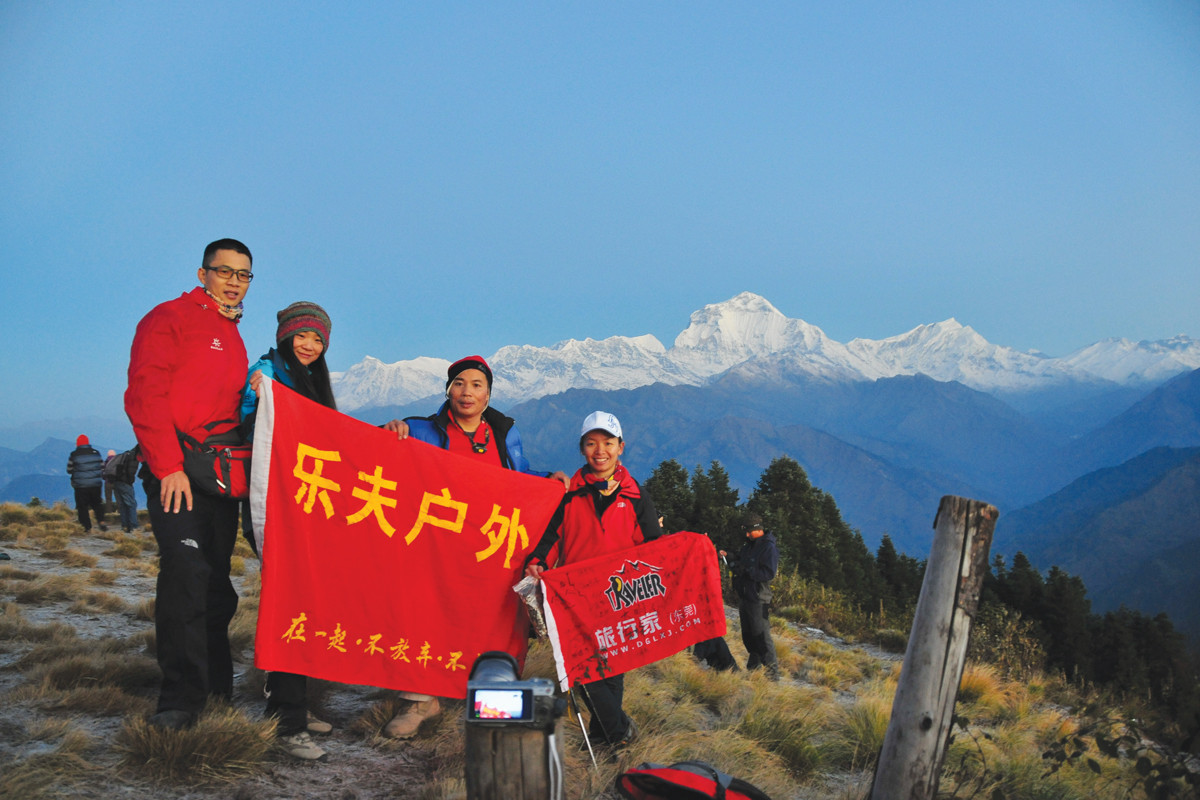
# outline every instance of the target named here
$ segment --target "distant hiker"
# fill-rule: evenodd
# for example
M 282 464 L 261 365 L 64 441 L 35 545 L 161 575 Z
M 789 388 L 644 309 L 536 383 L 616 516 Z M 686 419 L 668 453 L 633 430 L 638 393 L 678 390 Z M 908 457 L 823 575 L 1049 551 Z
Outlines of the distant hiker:
M 123 531 L 129 533 L 138 526 L 137 515 L 137 505 L 133 482 L 136 478 L 138 462 L 136 449 L 117 454 L 114 450 L 110 450 L 104 466 L 104 477 L 106 488 L 114 493 Z
M 779 669 L 768 618 L 771 598 L 770 581 L 775 577 L 778 565 L 778 552 L 775 536 L 764 530 L 762 516 L 752 514 L 747 517 L 745 525 L 746 540 L 731 568 L 733 575 L 733 588 L 738 597 L 742 640 L 749 654 L 747 665 L 748 671 L 765 667 L 773 680 L 779 677 Z M 720 556 L 726 556 L 726 551 L 720 551 Z
M 89 510 L 94 510 L 98 527 L 102 531 L 108 531 L 104 519 L 104 509 L 102 492 L 104 460 L 98 450 L 91 446 L 86 435 L 79 435 L 76 441 L 77 448 L 70 454 L 65 471 L 71 476 L 71 483 L 74 493 L 78 519 L 85 532 L 90 532 L 92 527 Z
M 524 454 L 520 435 L 513 420 L 490 406 L 493 375 L 491 369 L 481 356 L 473 355 L 454 361 L 447 370 L 446 400 L 436 414 L 428 417 L 409 417 L 403 420 L 391 420 L 382 427 L 396 433 L 400 439 L 410 437 L 482 462 L 529 474 L 556 479 L 568 484 L 567 476 L 561 472 L 548 473 L 533 470 Z M 402 692 L 400 698 L 413 701 L 411 706 L 393 718 L 384 729 L 385 735 L 394 738 L 411 738 L 424 720 L 439 714 L 441 709 L 438 697 L 412 692 Z
M 112 513 L 117 510 L 114 500 L 114 489 L 106 473 L 104 479 L 104 505 L 106 514 Z M 116 451 L 113 449 L 109 449 L 104 460 L 104 466 L 106 470 L 111 461 L 116 457 Z
M 181 433 L 202 441 L 236 428 L 242 388 L 246 379 L 247 356 L 238 328 L 245 294 L 253 277 L 251 252 L 239 240 L 223 239 L 208 244 L 196 274 L 200 286 L 152 309 L 138 324 L 132 346 L 125 403 L 145 464 L 142 473 L 150 518 L 160 555 L 155 617 L 157 658 L 163 674 L 156 713 L 149 720 L 153 726 L 172 729 L 190 727 L 210 696 L 227 699 L 232 697 L 233 668 L 227 629 L 239 600 L 230 580 L 230 560 L 237 533 L 239 501 L 193 490 L 192 480 L 185 472 Z
M 611 413 L 596 411 L 586 417 L 581 428 L 579 448 L 586 462 L 572 477 L 568 490 L 538 543 L 526 560 L 526 574 L 539 580 L 543 570 L 622 550 L 657 538 L 662 534 L 654 504 L 620 462 L 625 446 L 620 421 Z M 589 738 L 620 747 L 637 737 L 637 726 L 623 710 L 623 674 L 581 684 L 583 697 L 590 712 Z
M 295 302 L 277 313 L 276 348 L 271 348 L 251 367 L 242 393 L 241 414 L 244 430 L 252 430 L 264 376 L 274 380 L 315 402 L 336 409 L 325 357 L 332 327 L 330 318 L 321 306 L 310 302 Z M 307 678 L 303 675 L 270 670 L 265 685 L 266 715 L 278 718 L 277 734 L 285 751 L 291 756 L 305 760 L 325 760 L 328 754 L 311 739 L 310 732 L 329 733 L 333 727 L 310 713 L 307 707 Z M 250 525 L 248 514 L 243 525 L 248 530 Z

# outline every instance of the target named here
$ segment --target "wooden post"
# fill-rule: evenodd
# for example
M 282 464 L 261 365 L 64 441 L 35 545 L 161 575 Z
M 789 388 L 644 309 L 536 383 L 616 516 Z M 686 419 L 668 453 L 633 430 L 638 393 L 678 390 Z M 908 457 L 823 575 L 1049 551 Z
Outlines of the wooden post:
M 895 696 L 891 715 L 870 795 L 870 800 L 931 800 L 935 797 L 951 724 L 954 704 L 963 671 L 971 621 L 977 609 L 982 580 L 988 569 L 988 555 L 998 510 L 992 505 L 960 497 L 944 496 L 934 522 L 935 535 Z
M 537 727 L 506 726 L 495 727 L 466 723 L 465 768 L 467 800 L 561 800 L 563 788 L 561 741 L 556 720 L 553 733 Z

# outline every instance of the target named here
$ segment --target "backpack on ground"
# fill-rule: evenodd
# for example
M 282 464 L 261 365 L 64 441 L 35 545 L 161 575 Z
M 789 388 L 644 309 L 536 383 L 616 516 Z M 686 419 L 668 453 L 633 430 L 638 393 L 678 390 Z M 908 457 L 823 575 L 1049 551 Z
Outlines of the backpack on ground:
M 644 763 L 619 775 L 615 782 L 615 787 L 620 795 L 631 800 L 771 800 L 764 792 L 743 780 L 721 772 L 711 765 L 700 761 L 684 761 L 668 766 L 651 763 Z

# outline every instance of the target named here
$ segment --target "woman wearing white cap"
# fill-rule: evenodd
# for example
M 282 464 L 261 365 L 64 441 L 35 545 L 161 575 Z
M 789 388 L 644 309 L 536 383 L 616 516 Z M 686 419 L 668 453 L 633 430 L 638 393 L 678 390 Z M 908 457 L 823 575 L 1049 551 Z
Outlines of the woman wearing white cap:
M 662 534 L 654 504 L 620 462 L 625 446 L 619 420 L 611 413 L 596 410 L 585 419 L 581 429 L 579 448 L 586 462 L 572 477 L 569 488 L 537 546 L 527 559 L 526 574 L 538 578 L 543 570 L 622 550 L 656 538 Z M 615 746 L 625 745 L 637 736 L 637 727 L 623 710 L 623 675 L 584 684 L 584 699 L 592 713 L 589 735 Z

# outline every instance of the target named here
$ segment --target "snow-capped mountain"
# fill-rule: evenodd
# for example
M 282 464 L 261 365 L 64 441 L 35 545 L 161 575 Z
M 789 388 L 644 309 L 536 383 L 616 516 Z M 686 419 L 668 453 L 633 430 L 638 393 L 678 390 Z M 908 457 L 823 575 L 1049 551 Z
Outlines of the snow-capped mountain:
M 821 329 L 802 320 L 788 318 L 758 294 L 744 292 L 731 299 L 696 310 L 669 350 L 652 335 L 563 341 L 551 347 L 505 346 L 487 359 L 495 372 L 495 398 L 509 405 L 575 388 L 630 389 L 654 383 L 701 385 L 737 367 L 740 374 L 775 374 L 782 365 L 796 372 L 835 381 L 866 381 L 895 376 L 923 374 L 940 381 L 956 381 L 981 392 L 1009 395 L 1083 385 L 1103 386 L 1152 384 L 1200 366 L 1200 341 L 1182 335 L 1159 343 L 1109 339 L 1059 359 L 993 344 L 955 319 L 919 326 L 906 333 L 880 340 L 856 339 L 844 344 L 829 338 Z M 389 364 L 369 356 L 345 372 L 332 374 L 339 406 L 347 410 L 405 404 L 442 394 L 447 360 L 423 357 Z
M 1182 372 L 1200 368 L 1200 348 L 1197 341 L 1181 334 L 1168 340 L 1134 342 L 1121 338 L 1109 338 L 1081 349 L 1063 358 L 1063 362 L 1093 374 L 1121 384 L 1160 382 Z

